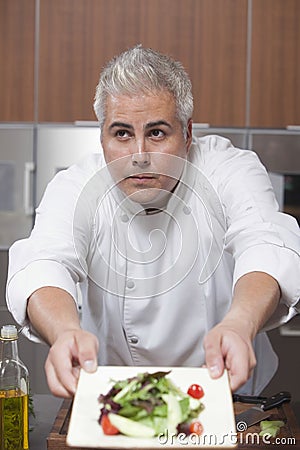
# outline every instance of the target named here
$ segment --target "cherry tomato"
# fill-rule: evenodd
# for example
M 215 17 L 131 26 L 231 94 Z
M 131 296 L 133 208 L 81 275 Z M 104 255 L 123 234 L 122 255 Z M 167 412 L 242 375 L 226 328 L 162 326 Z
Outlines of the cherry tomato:
M 197 384 L 192 384 L 189 388 L 187 392 L 190 396 L 196 399 L 199 399 L 203 397 L 204 396 L 204 392 L 201 386 Z
M 101 424 L 103 431 L 104 434 L 108 435 L 112 435 L 119 434 L 119 430 L 114 426 L 111 423 L 108 416 L 104 414 L 101 420 Z
M 195 421 L 190 424 L 189 430 L 191 434 L 201 435 L 203 432 L 203 428 L 202 424 L 198 421 Z

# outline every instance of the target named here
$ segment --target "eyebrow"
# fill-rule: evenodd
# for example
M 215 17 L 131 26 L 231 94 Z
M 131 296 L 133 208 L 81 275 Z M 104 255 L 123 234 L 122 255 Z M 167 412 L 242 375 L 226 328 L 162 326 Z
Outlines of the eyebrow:
M 150 123 L 146 124 L 145 129 L 153 128 L 154 127 L 161 126 L 163 125 L 169 127 L 167 128 L 172 128 L 170 124 L 167 122 L 163 120 L 157 120 L 159 121 L 149 122 Z
M 117 127 L 129 129 L 133 129 L 133 126 L 129 124 L 121 122 L 118 122 L 116 121 L 112 123 L 109 127 L 110 130 L 114 128 L 115 127 Z
M 145 129 L 149 129 L 154 127 L 161 126 L 163 125 L 169 127 L 167 128 L 172 128 L 170 124 L 167 122 L 163 120 L 160 120 L 156 121 L 150 122 L 146 124 Z M 115 121 L 109 127 L 110 130 L 116 127 L 128 129 L 133 129 L 133 126 L 129 124 L 128 123 Z

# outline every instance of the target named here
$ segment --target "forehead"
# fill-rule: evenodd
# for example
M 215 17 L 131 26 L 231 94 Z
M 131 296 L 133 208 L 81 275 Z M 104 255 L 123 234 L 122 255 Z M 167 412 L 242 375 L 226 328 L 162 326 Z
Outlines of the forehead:
M 176 110 L 176 104 L 173 95 L 167 91 L 160 91 L 158 92 L 146 94 L 144 93 L 133 95 L 110 95 L 107 97 L 106 108 L 106 115 L 105 122 L 108 123 L 119 118 L 130 120 L 144 120 L 163 119 L 173 120 L 177 117 Z

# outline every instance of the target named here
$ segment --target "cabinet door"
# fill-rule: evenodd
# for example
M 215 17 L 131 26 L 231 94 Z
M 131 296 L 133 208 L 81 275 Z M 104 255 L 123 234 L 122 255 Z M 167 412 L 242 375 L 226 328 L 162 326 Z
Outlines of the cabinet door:
M 246 118 L 246 78 L 247 56 L 247 0 L 208 0 L 200 1 L 196 0 L 194 4 L 193 17 L 190 28 L 190 38 L 186 42 L 185 51 L 187 55 L 185 61 L 192 78 L 195 104 L 194 122 L 206 123 L 214 127 L 244 127 Z M 172 33 L 177 34 L 175 28 Z
M 95 89 L 101 68 L 111 58 L 122 51 L 139 43 L 170 55 L 181 61 L 189 73 L 193 82 L 195 101 L 194 122 L 207 122 L 215 126 L 245 126 L 246 76 L 247 0 L 88 0 L 76 0 L 76 8 L 72 0 L 40 0 L 39 117 L 39 122 L 72 122 L 76 120 L 95 120 L 92 106 Z
M 32 122 L 34 119 L 34 45 L 35 23 L 35 0 L 2 0 L 0 3 L 0 59 L 1 63 L 0 78 L 0 121 L 7 121 L 12 122 L 23 121 Z
M 290 125 L 300 125 L 300 6 L 300 0 L 253 0 L 252 23 L 252 60 L 251 83 L 250 127 L 281 128 Z

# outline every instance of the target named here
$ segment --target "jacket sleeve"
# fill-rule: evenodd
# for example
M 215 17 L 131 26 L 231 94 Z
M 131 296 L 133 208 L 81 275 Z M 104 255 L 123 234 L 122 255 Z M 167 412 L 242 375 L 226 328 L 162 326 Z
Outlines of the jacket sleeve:
M 294 308 L 300 297 L 300 244 L 299 227 L 295 218 L 283 213 L 279 212 L 278 207 L 268 174 L 255 153 L 251 151 L 235 149 L 230 145 L 220 151 L 216 151 L 214 165 L 211 169 L 212 177 L 224 209 L 227 223 L 227 230 L 225 238 L 225 250 L 233 256 L 234 262 L 233 287 L 238 279 L 245 274 L 254 271 L 265 272 L 277 280 L 281 290 L 281 301 L 276 311 L 267 323 L 266 328 L 277 326 L 287 321 L 297 313 Z
M 49 286 L 54 286 L 65 290 L 77 301 L 77 284 L 83 281 L 86 277 L 87 270 L 86 263 L 86 256 L 88 251 L 90 228 L 90 211 L 88 203 L 81 201 L 84 194 L 84 185 L 85 176 L 77 166 L 73 166 L 69 169 L 58 173 L 48 185 L 42 200 L 36 211 L 35 225 L 29 237 L 15 242 L 9 250 L 9 264 L 6 297 L 8 307 L 18 324 L 25 326 L 25 333 L 31 340 L 40 340 L 31 328 L 26 313 L 28 299 L 33 292 L 42 287 Z M 75 215 L 80 216 L 80 220 L 75 220 Z

